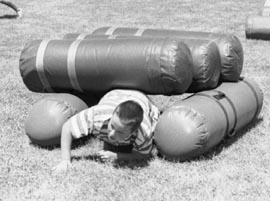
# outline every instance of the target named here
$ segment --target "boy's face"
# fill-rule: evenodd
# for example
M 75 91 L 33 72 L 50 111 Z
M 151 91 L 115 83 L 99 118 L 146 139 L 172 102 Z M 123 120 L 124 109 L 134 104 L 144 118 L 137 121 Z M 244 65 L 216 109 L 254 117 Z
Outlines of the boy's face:
M 110 141 L 114 142 L 118 142 L 128 138 L 133 134 L 131 127 L 132 126 L 127 125 L 128 122 L 123 123 L 117 114 L 118 113 L 114 113 L 112 116 L 111 120 L 109 121 L 108 128 L 108 137 Z

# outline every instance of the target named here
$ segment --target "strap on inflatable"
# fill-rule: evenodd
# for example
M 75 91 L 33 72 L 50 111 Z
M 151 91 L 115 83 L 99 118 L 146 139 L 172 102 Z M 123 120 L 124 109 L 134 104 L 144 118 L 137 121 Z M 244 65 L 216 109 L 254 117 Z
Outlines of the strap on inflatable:
M 231 137 L 235 135 L 236 131 L 235 129 L 237 124 L 237 112 L 235 107 L 233 103 L 223 92 L 217 90 L 213 90 L 219 94 L 222 94 L 222 97 L 219 99 L 224 98 L 228 101 L 232 108 L 234 115 L 234 123 L 232 129 L 226 134 L 230 137 Z M 215 94 L 214 97 L 216 96 Z
M 226 129 L 225 134 L 231 137 L 234 135 L 235 135 L 235 128 L 237 124 L 237 117 L 236 110 L 232 102 L 223 92 L 217 90 L 213 90 L 218 94 L 212 96 L 207 94 L 199 93 L 195 94 L 202 96 L 207 97 L 215 101 L 220 107 L 223 111 L 226 119 Z M 220 102 L 221 98 L 222 99 L 225 98 L 230 104 L 233 110 L 234 114 L 234 124 L 231 130 L 229 132 L 229 119 L 228 114 L 225 108 Z
M 254 96 L 256 100 L 256 111 L 253 118 L 252 117 L 252 121 L 256 118 L 259 112 L 260 105 L 259 104 L 259 98 L 256 92 L 256 91 L 252 85 L 243 78 L 240 78 L 243 83 L 245 83 L 251 90 L 254 95 Z
M 50 40 L 48 39 L 44 39 L 46 40 L 42 40 L 38 48 L 38 49 L 36 57 L 36 69 L 40 80 L 45 90 L 45 91 L 52 92 L 53 92 L 53 89 L 52 89 L 48 80 L 45 73 L 44 64 L 44 57 L 45 51 Z
M 76 71 L 75 63 L 76 55 L 77 50 L 79 45 L 82 40 L 75 40 L 71 45 L 68 51 L 67 63 L 67 67 L 69 79 L 72 86 L 72 87 L 78 91 L 83 92 L 83 91 L 80 86 L 77 78 Z

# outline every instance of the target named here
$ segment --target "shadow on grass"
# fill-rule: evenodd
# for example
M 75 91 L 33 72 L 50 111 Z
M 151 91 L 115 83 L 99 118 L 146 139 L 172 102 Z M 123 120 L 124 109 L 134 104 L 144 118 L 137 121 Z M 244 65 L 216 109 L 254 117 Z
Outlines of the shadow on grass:
M 94 150 L 101 150 L 103 147 L 103 142 L 91 136 L 86 136 L 77 140 L 73 141 L 72 145 L 72 149 L 77 149 L 83 146 L 89 146 Z M 122 168 L 139 169 L 148 166 L 151 159 L 147 160 L 142 160 L 122 161 L 117 161 L 113 163 L 113 167 L 118 168 Z M 104 163 L 100 161 L 99 158 L 96 153 L 91 154 L 91 151 L 89 151 L 90 153 L 89 155 L 79 156 L 72 156 L 72 160 L 77 160 L 75 161 L 84 160 L 88 160 L 95 161 L 99 163 Z M 59 149 L 61 145 L 42 146 L 35 144 L 32 143 L 32 147 L 33 146 L 44 149 L 50 150 Z
M 2 15 L 1 14 L 0 19 L 16 19 L 18 16 L 15 14 L 10 15 L 12 14 L 10 14 L 6 14 L 8 15 Z
M 224 149 L 225 148 L 229 147 L 236 142 L 243 136 L 251 129 L 256 127 L 263 119 L 262 118 L 258 118 L 254 120 L 245 127 L 237 132 L 236 133 L 235 135 L 231 137 L 227 136 L 217 145 L 208 151 L 201 155 L 187 160 L 181 160 L 169 161 L 172 162 L 176 162 L 174 163 L 183 162 L 189 162 L 207 160 L 211 160 L 216 156 L 220 154 Z M 159 153 L 158 156 L 159 158 L 163 158 Z
M 112 163 L 113 167 L 116 168 L 127 168 L 135 170 L 140 169 L 149 165 L 150 160 L 136 160 L 128 161 L 120 160 L 122 161 L 117 161 Z M 98 156 L 95 154 L 88 154 L 90 155 L 82 156 L 74 156 L 73 155 L 72 160 L 88 160 L 95 161 L 99 163 L 104 163 L 100 161 Z
M 263 121 L 263 119 L 262 118 L 258 118 L 252 121 L 252 122 L 242 129 L 239 130 L 235 135 L 231 137 L 227 136 L 215 147 L 204 154 L 202 156 L 202 157 L 197 157 L 195 160 L 201 160 L 201 158 L 203 157 L 203 161 L 204 160 L 210 160 L 217 155 L 221 153 L 223 149 L 229 147 L 240 139 L 251 129 L 256 127 L 259 123 Z
M 72 144 L 72 149 L 75 149 L 80 147 L 83 146 L 88 145 L 86 144 L 91 143 L 91 140 L 94 139 L 90 136 L 85 136 L 87 137 L 83 137 L 79 139 L 73 141 Z M 51 145 L 47 145 L 35 144 L 37 143 L 30 142 L 31 146 L 32 146 L 43 149 L 52 150 L 61 148 L 60 144 Z

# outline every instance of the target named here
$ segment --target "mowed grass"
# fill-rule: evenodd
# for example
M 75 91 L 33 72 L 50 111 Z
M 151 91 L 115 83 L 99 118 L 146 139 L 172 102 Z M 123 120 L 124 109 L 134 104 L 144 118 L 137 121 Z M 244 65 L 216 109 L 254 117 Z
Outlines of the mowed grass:
M 49 0 L 45 1 L 23 0 L 13 0 L 16 5 L 23 8 L 23 18 L 19 20 L 13 19 L 0 19 L 0 159 L 0 200 L 99 200 L 130 200 L 134 201 L 145 200 L 169 200 L 236 201 L 247 200 L 266 201 L 270 198 L 270 137 L 269 133 L 270 123 L 269 107 L 270 93 L 270 41 L 249 40 L 245 39 L 245 23 L 248 16 L 257 15 L 264 4 L 263 0 L 248 0 L 244 1 L 222 0 L 203 0 L 199 1 L 191 0 L 78 0 Z M 45 94 L 34 93 L 28 90 L 23 84 L 19 70 L 19 57 L 25 43 L 29 40 L 49 38 L 61 38 L 66 34 L 72 32 L 90 32 L 102 26 L 120 26 L 150 28 L 165 28 L 185 30 L 205 31 L 234 34 L 241 40 L 244 51 L 244 65 L 242 75 L 255 80 L 260 86 L 264 93 L 264 105 L 257 121 L 248 126 L 231 139 L 226 139 L 208 153 L 191 161 L 174 163 L 158 158 L 153 159 L 147 163 L 130 163 L 117 167 L 111 164 L 105 164 L 94 161 L 88 156 L 98 148 L 98 143 L 82 143 L 72 150 L 73 159 L 73 169 L 64 176 L 56 176 L 51 173 L 51 168 L 60 161 L 60 148 L 46 149 L 31 144 L 24 131 L 24 122 L 32 105 L 42 98 Z M 153 99 L 160 108 L 166 108 L 182 96 L 167 97 L 154 95 Z M 0 4 L 0 15 L 13 14 L 12 10 Z

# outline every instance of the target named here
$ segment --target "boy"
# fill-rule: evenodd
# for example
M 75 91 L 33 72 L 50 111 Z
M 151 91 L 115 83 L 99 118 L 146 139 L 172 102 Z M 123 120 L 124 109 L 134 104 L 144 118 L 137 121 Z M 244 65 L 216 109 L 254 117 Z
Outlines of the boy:
M 100 160 L 104 162 L 109 161 L 141 159 L 146 159 L 153 155 L 155 151 L 153 143 L 153 132 L 157 122 L 159 114 L 157 107 L 153 105 L 146 95 L 138 91 L 132 90 L 113 90 L 104 95 L 104 96 L 97 105 L 89 108 L 70 118 L 62 127 L 61 140 L 61 150 L 62 160 L 53 170 L 56 172 L 66 171 L 71 165 L 71 144 L 73 138 L 79 138 L 90 134 L 105 142 L 104 143 L 104 149 L 97 154 Z

